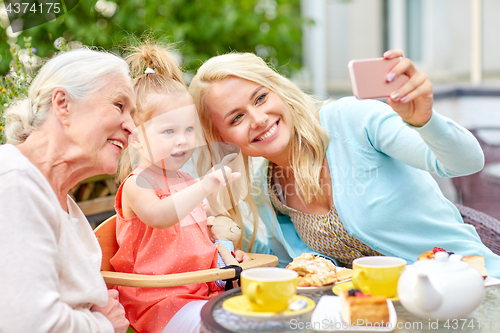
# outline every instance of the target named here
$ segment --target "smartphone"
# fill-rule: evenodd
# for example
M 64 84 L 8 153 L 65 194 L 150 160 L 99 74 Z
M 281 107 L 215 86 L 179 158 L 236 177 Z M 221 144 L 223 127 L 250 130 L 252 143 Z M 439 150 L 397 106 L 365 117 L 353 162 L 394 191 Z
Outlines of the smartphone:
M 387 77 L 393 67 L 402 60 L 402 57 L 387 60 L 383 58 L 376 58 L 356 60 L 352 60 L 348 63 L 348 67 L 351 81 L 353 94 L 359 99 L 368 99 L 388 97 L 393 92 L 405 84 L 409 79 L 409 77 L 405 75 L 400 75 L 391 82 L 387 82 Z

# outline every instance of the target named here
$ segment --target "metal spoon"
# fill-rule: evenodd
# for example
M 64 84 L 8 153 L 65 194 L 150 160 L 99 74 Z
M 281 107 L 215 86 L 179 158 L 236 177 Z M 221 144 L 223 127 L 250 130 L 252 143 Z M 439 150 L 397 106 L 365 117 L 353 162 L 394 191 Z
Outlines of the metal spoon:
M 307 307 L 308 303 L 307 300 L 303 299 L 301 299 L 291 303 L 285 311 L 288 310 L 297 311 Z

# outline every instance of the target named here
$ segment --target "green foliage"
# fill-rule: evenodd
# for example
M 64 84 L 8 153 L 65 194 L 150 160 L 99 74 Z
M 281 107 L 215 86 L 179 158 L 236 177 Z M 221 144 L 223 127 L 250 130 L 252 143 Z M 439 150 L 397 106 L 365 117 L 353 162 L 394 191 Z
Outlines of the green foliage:
M 304 22 L 300 17 L 300 0 L 172 0 L 166 1 L 122 0 L 118 2 L 102 0 L 81 0 L 72 10 L 50 22 L 28 29 L 20 34 L 7 33 L 8 19 L 0 13 L 0 26 L 4 28 L 0 32 L 0 75 L 3 79 L 0 84 L 0 143 L 2 143 L 1 129 L 4 125 L 3 113 L 8 105 L 16 98 L 27 95 L 27 90 L 33 76 L 33 72 L 43 59 L 51 57 L 58 50 L 78 44 L 100 47 L 118 53 L 132 39 L 146 34 L 175 44 L 182 57 L 182 65 L 185 71 L 193 73 L 206 60 L 213 56 L 233 51 L 256 53 L 270 63 L 281 73 L 287 76 L 301 67 L 301 27 Z M 24 49 L 19 44 L 20 40 L 24 40 Z M 0 9 L 4 4 L 4 0 L 0 0 Z
M 301 67 L 301 37 L 300 0 L 172 0 L 166 1 L 122 0 L 118 2 L 102 0 L 80 0 L 77 6 L 65 14 L 50 22 L 24 31 L 20 36 L 32 36 L 40 57 L 50 57 L 54 52 L 52 45 L 55 38 L 62 36 L 70 43 L 76 41 L 86 45 L 97 46 L 120 53 L 118 45 L 126 43 L 131 34 L 139 36 L 148 31 L 155 38 L 163 37 L 170 42 L 177 43 L 177 47 L 182 56 L 184 69 L 193 73 L 202 62 L 215 55 L 231 51 L 254 52 L 273 64 L 282 74 L 287 75 Z M 0 43 L 0 54 L 3 59 L 0 63 L 0 73 L 5 73 L 8 67 L 8 43 Z M 1 38 L 6 42 L 12 41 L 4 29 Z
M 12 45 L 9 49 L 12 59 L 9 65 L 9 71 L 3 78 L 3 80 L 0 84 L 0 144 L 2 144 L 4 140 L 2 133 L 5 123 L 5 119 L 3 114 L 6 108 L 17 98 L 27 96 L 29 86 L 33 78 L 33 72 L 37 66 L 35 54 L 36 50 L 31 47 L 31 37 L 24 37 L 24 50 L 17 44 Z
M 38 51 L 32 47 L 32 37 L 24 37 L 24 49 L 19 44 L 15 43 L 11 45 L 9 49 L 12 59 L 9 64 L 9 72 L 3 76 L 0 82 L 0 144 L 4 143 L 5 139 L 2 131 L 5 125 L 5 121 L 4 112 L 14 100 L 28 96 L 29 87 L 34 77 L 34 74 L 41 63 L 41 59 L 35 54 Z M 60 37 L 54 43 L 55 48 L 62 51 L 66 50 L 68 46 L 64 38 Z

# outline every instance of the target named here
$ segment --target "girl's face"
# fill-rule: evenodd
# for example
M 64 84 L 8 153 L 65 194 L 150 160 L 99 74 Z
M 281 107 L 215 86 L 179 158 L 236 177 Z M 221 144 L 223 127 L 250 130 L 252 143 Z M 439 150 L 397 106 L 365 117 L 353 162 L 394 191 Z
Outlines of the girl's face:
M 138 134 L 136 143 L 132 145 L 139 150 L 141 158 L 141 165 L 148 167 L 159 173 L 163 172 L 160 168 L 166 171 L 168 176 L 175 176 L 177 171 L 187 162 L 192 155 L 193 151 L 196 146 L 196 137 L 195 128 L 197 113 L 191 98 L 187 95 L 177 98 L 171 98 L 164 97 L 156 104 L 161 105 L 153 113 L 151 119 L 142 125 L 138 127 Z
M 292 120 L 290 112 L 279 96 L 265 87 L 251 81 L 235 77 L 230 77 L 212 85 L 211 89 L 205 98 L 205 102 L 210 116 L 217 130 L 224 141 L 237 144 L 243 153 L 253 157 L 262 156 L 274 162 L 288 158 L 287 153 L 287 148 L 290 142 L 292 130 Z

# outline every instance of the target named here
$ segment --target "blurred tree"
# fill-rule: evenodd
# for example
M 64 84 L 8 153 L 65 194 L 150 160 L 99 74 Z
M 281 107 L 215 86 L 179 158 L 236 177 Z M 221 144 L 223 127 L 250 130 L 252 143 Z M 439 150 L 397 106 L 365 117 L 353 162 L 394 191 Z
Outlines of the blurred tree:
M 17 38 L 28 36 L 33 37 L 32 44 L 37 50 L 37 55 L 43 58 L 50 57 L 55 51 L 53 44 L 57 37 L 63 36 L 69 43 L 75 42 L 104 48 L 119 53 L 118 45 L 126 43 L 131 34 L 140 36 L 145 32 L 156 38 L 163 37 L 170 42 L 175 42 L 181 55 L 183 68 L 192 73 L 200 66 L 202 62 L 215 55 L 225 53 L 232 50 L 254 52 L 273 64 L 283 74 L 288 76 L 301 67 L 301 35 L 300 0 L 172 0 L 166 1 L 122 0 L 118 2 L 103 0 L 81 0 L 72 10 L 50 22 L 29 29 L 18 35 L 7 29 L 8 23 L 3 0 L 0 0 L 0 25 L 2 25 L 0 51 L 0 73 L 7 73 L 10 60 L 9 45 L 14 44 Z

